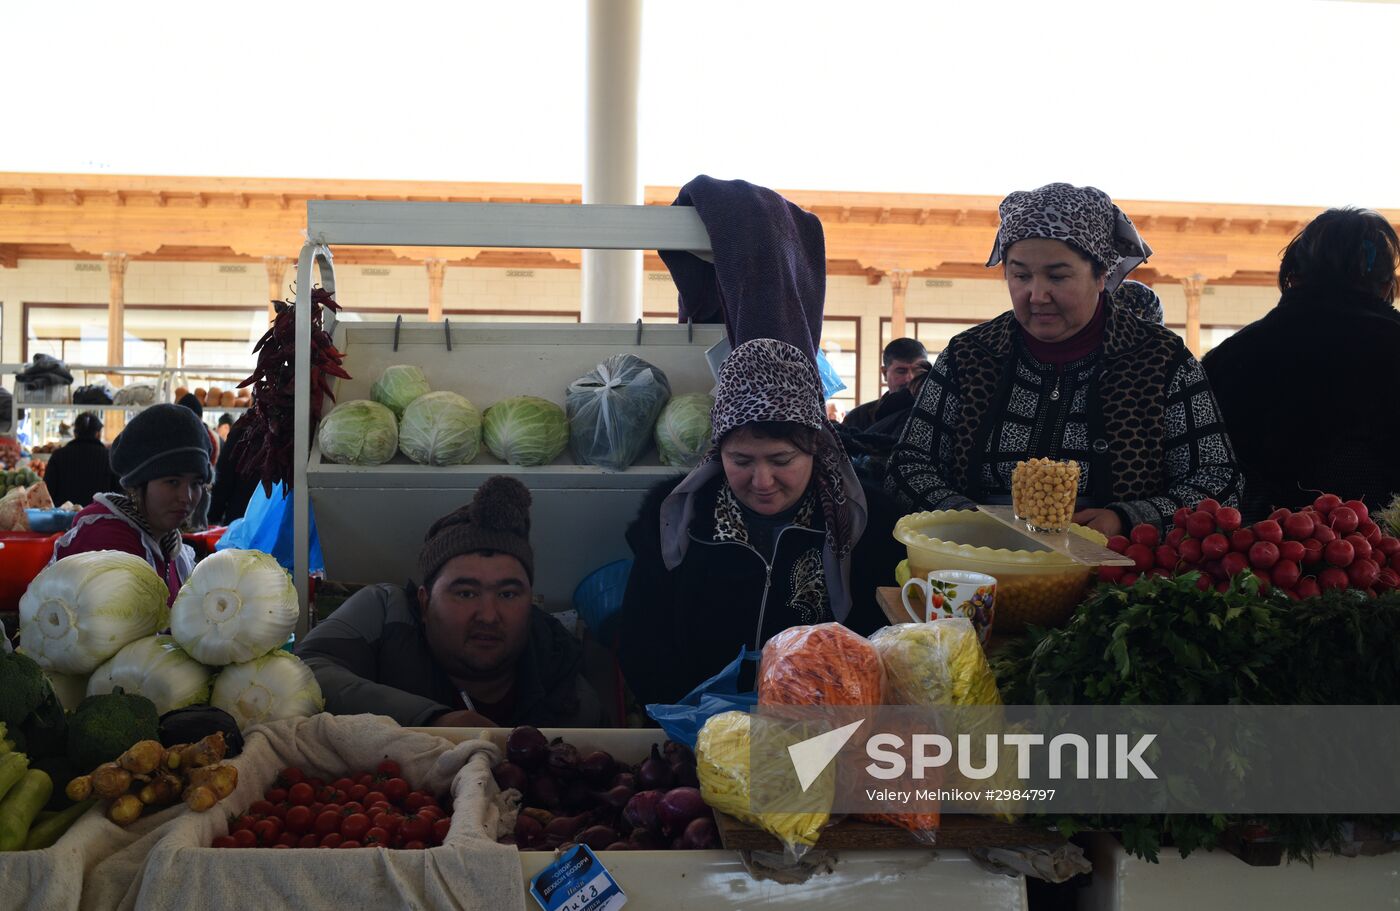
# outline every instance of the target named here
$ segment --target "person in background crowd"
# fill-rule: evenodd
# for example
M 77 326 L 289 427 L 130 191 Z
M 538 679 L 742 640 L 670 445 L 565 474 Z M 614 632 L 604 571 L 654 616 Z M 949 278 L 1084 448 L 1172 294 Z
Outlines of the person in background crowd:
M 1152 252 L 1125 214 L 1101 190 L 1060 183 L 1010 194 L 1000 205 L 1001 224 L 987 265 L 1003 264 L 1012 310 L 954 337 L 936 360 L 890 460 L 885 485 L 908 511 L 969 508 L 978 503 L 1009 502 L 1011 474 L 1017 462 L 1039 456 L 1080 463 L 1079 505 L 1072 520 L 1112 536 L 1143 522 L 1166 528 L 1177 508 L 1211 497 L 1225 504 L 1237 505 L 1241 481 L 1231 444 L 1204 372 L 1179 337 L 1163 326 L 1131 315 L 1108 300 L 1127 274 Z
M 897 338 L 886 345 L 882 354 L 882 377 L 889 390 L 878 399 L 855 407 L 846 416 L 842 424 L 843 429 L 855 433 L 866 431 L 874 424 L 899 408 L 890 408 L 891 403 L 886 401 L 890 395 L 906 389 L 915 376 L 918 363 L 926 359 L 927 353 L 921 342 L 911 338 Z
M 712 416 L 713 446 L 685 479 L 668 479 L 651 490 L 626 535 L 635 557 L 623 599 L 619 658 L 626 682 L 640 703 L 673 703 L 734 659 L 741 647 L 758 649 L 774 634 L 795 625 L 839 621 L 862 635 L 886 624 L 874 595 L 878 585 L 891 585 L 904 549 L 891 535 L 897 514 L 879 489 L 862 487 L 823 412 L 821 384 L 812 361 L 793 345 L 770 339 L 755 339 L 738 346 L 721 365 Z
M 241 419 L 234 424 L 220 449 L 215 480 L 212 488 L 208 519 L 213 524 L 227 526 L 243 516 L 259 482 L 256 476 L 245 477 L 239 473 L 235 453 L 249 423 Z
M 418 559 L 419 586 L 372 585 L 359 591 L 313 629 L 296 650 L 315 674 L 333 714 L 371 713 L 392 717 L 402 725 L 475 726 L 599 727 L 602 719 L 598 695 L 581 675 L 581 644 L 555 619 L 531 603 L 535 556 L 529 542 L 529 492 L 518 480 L 498 475 L 482 484 L 471 503 L 437 520 L 430 528 Z
M 84 508 L 91 503 L 95 494 L 120 490 L 118 479 L 112 470 L 107 447 L 101 439 L 103 425 L 96 412 L 84 411 L 77 416 L 74 423 L 74 439 L 53 452 L 48 461 L 44 479 L 55 504 L 71 503 Z
M 183 543 L 179 529 L 193 511 L 202 490 L 212 477 L 210 442 L 205 426 L 189 409 L 173 404 L 156 404 L 136 414 L 112 444 L 109 458 L 123 493 L 97 493 L 91 504 L 76 515 L 71 528 L 55 543 L 53 561 L 84 551 L 119 550 L 145 559 L 168 584 L 171 602 L 194 567 L 193 549 Z
M 217 422 L 216 432 L 221 442 L 226 442 L 230 433 L 233 423 L 233 418 L 231 414 L 227 413 L 222 413 Z
M 1113 305 L 1141 319 L 1161 325 L 1165 324 L 1164 308 L 1159 297 L 1151 287 L 1133 280 L 1124 280 L 1112 294 L 1110 299 Z
M 1323 492 L 1363 500 L 1371 509 L 1388 504 L 1400 487 L 1400 398 L 1393 394 L 1395 366 L 1400 360 L 1400 316 L 1395 307 L 1400 246 L 1395 229 L 1383 216 L 1369 209 L 1343 208 L 1325 211 L 1304 228 L 1284 251 L 1278 278 L 1281 296 L 1274 310 L 1217 345 L 1203 360 L 1246 477 L 1246 517 L 1262 518 L 1275 507 L 1302 508 Z
M 202 532 L 210 526 L 209 516 L 211 505 L 211 485 L 206 483 L 194 510 L 181 528 L 182 532 Z M 200 418 L 209 438 L 211 449 L 211 469 L 216 468 L 220 451 L 221 438 L 212 430 L 203 424 L 203 407 L 196 396 L 191 393 L 186 393 L 177 404 L 187 408 Z

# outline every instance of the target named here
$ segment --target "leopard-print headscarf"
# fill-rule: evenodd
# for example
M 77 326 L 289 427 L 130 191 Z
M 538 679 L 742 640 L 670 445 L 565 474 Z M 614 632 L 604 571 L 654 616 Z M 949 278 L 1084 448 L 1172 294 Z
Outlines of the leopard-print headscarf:
M 1126 280 L 1110 295 L 1113 304 L 1123 310 L 1149 322 L 1164 324 L 1165 320 L 1163 306 L 1159 297 L 1152 288 L 1136 281 Z
M 1131 271 L 1147 259 L 1152 252 L 1131 221 L 1102 190 L 1092 187 L 1075 187 L 1066 183 L 1053 183 L 1032 191 L 1016 191 L 1007 196 L 999 206 L 1000 224 L 987 267 L 1001 263 L 1008 249 L 1016 242 L 1030 238 L 1048 238 L 1068 243 L 1106 269 L 1105 290 L 1111 294 Z
M 693 516 L 693 494 L 723 472 L 718 445 L 727 433 L 746 424 L 771 421 L 795 423 L 818 431 L 818 450 L 815 454 L 811 487 L 819 501 L 827 531 L 826 564 L 831 604 L 838 621 L 850 610 L 849 556 L 865 527 L 867 512 L 864 492 L 824 410 L 820 378 L 812 361 L 792 344 L 772 339 L 753 339 L 735 348 L 720 366 L 712 416 L 713 442 L 708 452 L 662 506 L 662 549 L 669 569 L 680 564 L 688 544 L 688 530 Z

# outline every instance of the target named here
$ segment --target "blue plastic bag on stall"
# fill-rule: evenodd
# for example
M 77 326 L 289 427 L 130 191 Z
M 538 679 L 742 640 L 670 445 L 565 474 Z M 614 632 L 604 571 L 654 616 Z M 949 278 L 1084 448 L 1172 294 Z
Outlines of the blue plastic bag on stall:
M 818 349 L 816 359 L 816 364 L 823 387 L 825 398 L 831 398 L 840 392 L 848 388 L 822 350 Z
M 738 657 L 717 674 L 700 684 L 677 704 L 647 704 L 647 714 L 660 725 L 670 739 L 694 749 L 699 732 L 709 718 L 717 714 L 734 710 L 747 711 L 758 702 L 755 691 L 739 692 L 739 681 L 747 661 L 756 665 L 762 652 L 741 647 Z
M 249 549 L 262 551 L 271 555 L 289 572 L 294 572 L 293 533 L 293 505 L 286 484 L 277 484 L 270 497 L 261 485 L 256 488 L 248 504 L 243 517 L 234 521 L 215 546 L 216 551 L 231 549 Z M 309 516 L 309 573 L 324 573 L 324 561 L 319 541 L 313 509 Z

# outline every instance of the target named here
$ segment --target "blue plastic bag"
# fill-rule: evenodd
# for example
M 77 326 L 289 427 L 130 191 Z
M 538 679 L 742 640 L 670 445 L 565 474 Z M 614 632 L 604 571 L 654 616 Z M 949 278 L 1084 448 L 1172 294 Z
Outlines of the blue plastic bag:
M 838 393 L 848 388 L 841 378 L 836 370 L 819 348 L 817 352 L 816 363 L 824 390 L 825 398 L 832 398 Z
M 660 725 L 670 739 L 694 749 L 699 731 L 710 717 L 724 712 L 736 710 L 746 711 L 757 703 L 757 695 L 755 691 L 739 692 L 738 685 L 745 662 L 758 662 L 762 652 L 741 647 L 737 657 L 716 675 L 703 682 L 675 705 L 649 704 L 645 707 L 648 715 Z
M 248 504 L 243 517 L 233 522 L 215 546 L 215 550 L 240 549 L 260 550 L 273 556 L 289 572 L 294 572 L 293 533 L 293 510 L 288 488 L 283 484 L 278 484 L 269 497 L 261 485 L 256 488 Z M 312 509 L 309 516 L 309 573 L 324 573 L 324 561 Z

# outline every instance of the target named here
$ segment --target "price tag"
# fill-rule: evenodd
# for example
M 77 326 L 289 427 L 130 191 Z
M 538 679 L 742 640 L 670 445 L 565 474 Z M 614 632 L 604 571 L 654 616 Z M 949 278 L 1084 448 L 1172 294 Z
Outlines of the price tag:
M 626 896 L 593 852 L 585 845 L 577 845 L 531 880 L 531 894 L 544 911 L 615 911 L 626 905 Z

